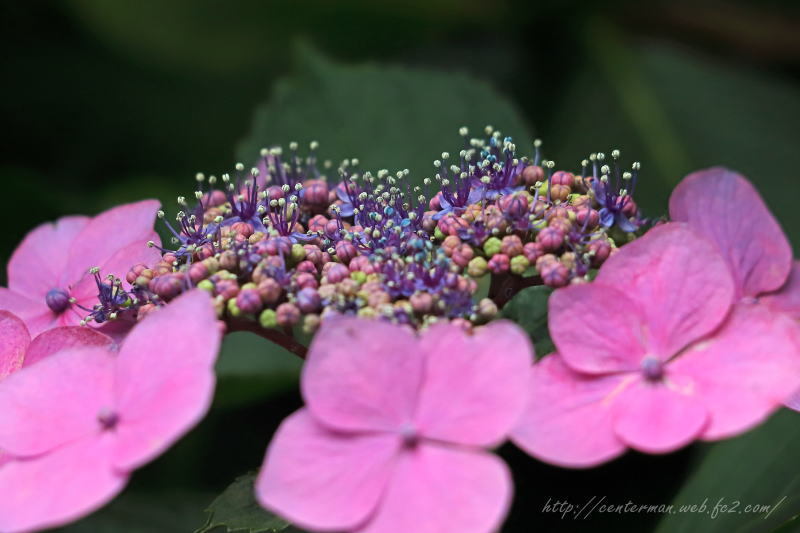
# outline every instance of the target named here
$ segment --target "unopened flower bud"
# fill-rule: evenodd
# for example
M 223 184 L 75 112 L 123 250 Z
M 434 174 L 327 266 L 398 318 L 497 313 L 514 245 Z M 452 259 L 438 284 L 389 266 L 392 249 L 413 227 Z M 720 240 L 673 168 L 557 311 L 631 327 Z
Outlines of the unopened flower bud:
M 433 298 L 428 292 L 417 292 L 412 294 L 409 300 L 413 310 L 419 314 L 425 314 L 430 312 L 433 304 Z
M 240 290 L 240 291 L 236 298 L 236 304 L 241 311 L 248 314 L 254 314 L 260 311 L 263 306 L 259 291 L 253 288 L 248 288 Z
M 551 182 L 555 185 L 561 185 L 569 187 L 572 187 L 574 183 L 574 175 L 566 171 L 560 170 L 553 173 L 551 177 Z
M 502 253 L 498 253 L 493 255 L 489 261 L 487 266 L 489 270 L 494 274 L 502 274 L 508 272 L 510 268 L 510 261 L 508 256 Z
M 304 272 L 300 272 L 295 277 L 295 282 L 298 287 L 303 288 L 309 288 L 316 289 L 319 285 L 316 275 L 310 273 Z
M 146 265 L 140 263 L 134 266 L 130 269 L 126 275 L 126 281 L 130 284 L 134 284 L 137 278 L 140 277 L 145 270 L 149 270 Z
M 537 243 L 533 242 L 527 242 L 523 247 L 523 253 L 530 263 L 534 264 L 540 256 L 541 257 L 545 253 L 541 246 Z
M 525 185 L 529 187 L 534 186 L 537 182 L 541 182 L 544 178 L 544 170 L 540 166 L 536 165 L 530 165 L 525 167 L 521 174 L 521 178 Z
M 498 308 L 495 302 L 488 298 L 484 298 L 479 301 L 478 307 L 478 316 L 484 321 L 488 321 L 492 319 L 496 316 L 498 312 Z
M 478 256 L 473 258 L 469 263 L 467 268 L 467 272 L 471 277 L 476 278 L 481 277 L 487 273 L 488 265 L 486 259 L 482 257 Z
M 225 300 L 229 300 L 235 298 L 239 291 L 239 287 L 235 279 L 221 279 L 216 282 L 216 290 L 217 294 Z
M 349 272 L 348 268 L 343 265 L 339 263 L 329 263 L 324 266 L 328 268 L 326 273 L 324 267 L 323 271 L 324 275 L 329 283 L 339 283 L 344 279 L 349 277 Z
M 451 257 L 455 264 L 462 268 L 466 267 L 473 258 L 474 254 L 474 251 L 471 246 L 465 243 L 463 243 L 453 250 Z
M 374 274 L 376 271 L 375 267 L 370 261 L 368 257 L 362 255 L 356 257 L 351 260 L 348 266 L 351 272 L 360 271 L 366 274 Z
M 592 257 L 592 266 L 599 267 L 610 256 L 612 248 L 608 240 L 604 238 L 600 238 L 589 243 L 587 247 Z
M 299 322 L 301 315 L 300 311 L 296 305 L 287 302 L 287 303 L 280 304 L 276 310 L 276 318 L 277 324 L 283 327 L 291 327 Z
M 308 227 L 309 231 L 314 232 L 322 232 L 324 233 L 326 229 L 326 224 L 330 221 L 323 215 L 316 215 L 310 219 L 308 223 Z
M 515 235 L 506 235 L 502 240 L 501 248 L 501 252 L 505 254 L 510 257 L 514 257 L 522 254 L 524 250 L 522 241 L 519 236 Z
M 314 334 L 319 328 L 321 324 L 321 319 L 319 315 L 315 314 L 307 314 L 303 319 L 303 332 L 307 334 Z
M 273 328 L 277 327 L 278 324 L 277 319 L 277 314 L 275 310 L 271 309 L 265 309 L 259 316 L 259 322 L 262 327 L 266 329 Z
M 278 282 L 271 278 L 265 278 L 259 283 L 257 288 L 259 297 L 260 297 L 262 302 L 269 305 L 277 303 L 283 293 L 283 290 Z
M 227 250 L 220 254 L 219 263 L 220 267 L 225 270 L 233 272 L 237 270 L 239 261 L 237 254 L 231 250 Z
M 297 272 L 304 272 L 314 274 L 316 275 L 318 271 L 317 266 L 310 261 L 306 260 L 302 261 L 295 267 Z
M 502 248 L 502 242 L 499 238 L 495 237 L 489 237 L 484 244 L 483 249 L 485 254 L 490 257 L 500 252 Z
M 559 249 L 563 245 L 564 239 L 564 233 L 559 229 L 551 227 L 546 227 L 540 231 L 536 237 L 536 242 L 541 246 L 544 251 L 554 251 Z
M 510 261 L 510 270 L 513 274 L 520 275 L 524 274 L 530 265 L 529 260 L 523 255 L 519 255 L 514 257 Z
M 296 243 L 291 246 L 291 258 L 292 262 L 297 263 L 301 262 L 305 258 L 307 254 L 306 250 L 303 245 L 299 244 L 300 243 Z
M 560 262 L 556 260 L 544 263 L 539 271 L 544 284 L 548 286 L 556 288 L 565 286 L 569 280 L 569 270 Z
M 356 247 L 351 243 L 353 242 L 342 240 L 344 241 L 338 241 L 335 246 L 335 251 L 336 257 L 343 265 L 348 265 L 352 259 L 356 257 L 358 254 Z
M 321 299 L 317 291 L 312 288 L 308 287 L 300 290 L 296 296 L 296 303 L 301 312 L 305 314 L 318 312 L 321 305 Z
M 315 209 L 324 209 L 328 203 L 328 194 L 329 192 L 327 183 L 322 180 L 309 180 L 304 183 L 302 199 L 303 204 Z
M 201 281 L 207 278 L 210 274 L 206 265 L 202 262 L 197 262 L 199 263 L 194 263 L 190 266 L 188 271 L 190 280 L 195 284 L 197 284 Z
M 461 239 L 456 235 L 449 235 L 442 241 L 441 245 L 442 249 L 447 256 L 451 256 L 454 249 L 461 244 Z
M 599 223 L 599 212 L 591 208 L 585 207 L 577 210 L 576 217 L 576 221 L 579 227 L 589 229 L 595 228 Z
M 253 234 L 255 230 L 251 224 L 243 221 L 238 221 L 231 225 L 231 230 L 237 234 L 242 236 L 248 238 Z
M 177 296 L 184 290 L 184 283 L 183 274 L 179 273 L 170 273 L 154 278 L 150 283 L 150 289 L 161 298 L 168 301 Z

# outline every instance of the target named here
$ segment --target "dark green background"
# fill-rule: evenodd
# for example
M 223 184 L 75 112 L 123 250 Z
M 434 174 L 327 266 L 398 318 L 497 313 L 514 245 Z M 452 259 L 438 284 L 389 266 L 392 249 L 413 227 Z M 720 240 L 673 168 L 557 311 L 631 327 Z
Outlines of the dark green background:
M 194 172 L 224 173 L 236 161 L 238 145 L 250 133 L 256 108 L 273 97 L 273 108 L 282 106 L 281 91 L 300 94 L 292 80 L 302 79 L 301 50 L 315 50 L 344 68 L 367 61 L 466 75 L 487 82 L 520 113 L 517 120 L 545 141 L 545 155 L 570 169 L 592 151 L 620 148 L 626 158 L 643 162 L 638 200 L 652 216 L 664 214 L 670 188 L 691 169 L 720 164 L 745 172 L 762 191 L 796 247 L 800 242 L 800 177 L 797 172 L 800 117 L 800 13 L 797 2 L 597 2 L 433 0 L 268 2 L 71 0 L 62 2 L 1 2 L 0 25 L 3 54 L 0 63 L 0 182 L 4 190 L 0 258 L 4 263 L 17 243 L 36 224 L 68 213 L 95 213 L 114 204 L 154 196 L 166 202 L 192 189 Z M 180 445 L 135 475 L 130 490 L 111 507 L 70 531 L 188 531 L 204 523 L 201 509 L 235 477 L 259 465 L 265 445 L 279 420 L 301 404 L 294 387 L 298 365 L 288 354 L 266 354 L 264 345 L 243 337 L 228 343 L 222 359 L 220 392 L 211 416 Z M 612 501 L 669 502 L 707 448 L 702 446 L 658 458 L 631 455 L 595 471 L 571 472 L 538 464 L 509 447 L 502 454 L 514 464 L 518 494 L 507 531 L 595 531 L 613 523 L 618 530 L 645 531 L 660 517 L 597 518 L 581 523 L 538 513 L 548 498 L 606 496 Z M 364 135 L 360 153 L 321 153 L 334 158 L 385 153 L 415 153 L 425 161 L 443 150 L 456 151 L 456 133 L 433 146 L 402 124 L 386 123 L 397 131 L 391 150 L 372 131 L 352 131 L 359 121 L 340 114 L 334 127 L 310 101 L 307 114 L 293 106 L 259 142 L 307 141 L 338 128 L 351 137 Z M 746 467 L 718 467 L 744 476 L 725 481 L 737 489 L 751 490 Z M 800 468 L 797 459 L 771 467 L 780 473 Z M 414 86 L 414 99 L 425 102 L 424 80 Z M 466 106 L 462 122 L 472 125 L 479 115 Z M 710 523 L 697 522 L 684 531 L 711 530 Z M 800 424 L 788 413 L 777 424 Z M 760 459 L 777 452 L 756 448 Z M 313 89 L 306 88 L 303 97 L 314 99 Z M 532 139 L 516 139 L 521 148 Z

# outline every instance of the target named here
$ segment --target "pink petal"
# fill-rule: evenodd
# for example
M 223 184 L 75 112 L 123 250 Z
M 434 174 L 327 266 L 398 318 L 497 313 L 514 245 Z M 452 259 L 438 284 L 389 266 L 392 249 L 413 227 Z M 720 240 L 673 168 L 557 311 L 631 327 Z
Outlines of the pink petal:
M 714 330 L 727 316 L 734 297 L 734 287 L 727 265 L 711 243 L 680 223 L 669 223 L 654 228 L 641 238 L 625 246 L 602 266 L 595 282 L 622 288 L 630 298 L 635 300 L 645 314 L 648 331 L 647 345 L 651 353 L 664 359 L 672 356 L 692 342 Z
M 115 394 L 119 423 L 117 427 L 118 443 L 114 463 L 123 470 L 135 468 L 159 455 L 203 418 L 211 403 L 215 386 L 214 366 L 221 338 L 221 333 L 209 295 L 202 290 L 194 290 L 180 296 L 161 309 L 148 316 L 133 329 L 124 342 L 117 359 Z
M 795 261 L 789 277 L 784 285 L 776 292 L 761 297 L 760 300 L 775 310 L 786 313 L 796 320 L 800 320 L 800 261 Z
M 387 434 L 349 434 L 330 431 L 315 421 L 307 409 L 301 409 L 290 416 L 281 424 L 268 449 L 265 460 L 256 483 L 256 494 L 259 502 L 265 507 L 281 515 L 302 528 L 326 530 L 351 530 L 363 523 L 373 512 L 383 495 L 396 463 L 401 443 L 398 437 Z
M 121 492 L 127 481 L 127 476 L 114 470 L 111 461 L 113 435 L 106 433 L 83 438 L 68 444 L 43 456 L 32 459 L 10 461 L 0 469 L 0 532 L 13 533 L 50 528 L 68 523 L 87 515 L 103 506 Z
M 621 393 L 614 403 L 614 429 L 617 436 L 632 448 L 648 453 L 666 453 L 682 447 L 701 435 L 708 421 L 708 413 L 702 402 L 692 391 L 691 384 L 677 376 L 672 376 L 668 373 L 666 377 L 666 384 L 660 383 L 655 384 L 638 380 Z
M 112 390 L 114 355 L 102 348 L 82 348 L 62 351 L 39 362 L 35 367 L 25 368 L 7 377 L 0 388 L 0 448 L 18 457 L 27 457 L 47 452 L 63 444 L 98 432 L 100 427 L 97 417 L 100 412 L 112 407 Z
M 549 328 L 554 343 L 565 362 L 575 370 L 591 373 L 601 373 L 637 370 L 645 353 L 644 315 L 638 304 L 617 288 L 597 283 L 572 286 L 555 291 L 549 298 Z
M 481 451 L 473 451 L 421 443 L 416 448 L 403 453 L 383 499 L 379 505 L 376 513 L 362 528 L 356 529 L 360 533 L 439 533 L 443 532 L 482 533 L 499 530 L 511 503 L 513 488 L 511 476 L 507 465 L 495 455 Z
M 713 241 L 727 261 L 733 274 L 738 296 L 754 296 L 780 288 L 789 274 L 792 260 L 792 249 L 780 226 L 752 184 L 741 175 L 720 166 L 689 174 L 674 190 L 670 199 L 670 215 L 673 220 L 689 223 L 694 230 Z
M 612 428 L 612 404 L 617 395 L 636 378 L 631 375 L 594 376 L 575 372 L 566 365 L 559 354 L 551 354 L 534 365 L 530 375 L 529 398 L 526 409 L 511 435 L 512 441 L 526 452 L 543 461 L 563 467 L 582 468 L 594 466 L 613 459 L 625 451 L 626 447 L 615 435 Z
M 56 325 L 58 317 L 52 313 L 47 306 L 43 295 L 40 299 L 34 300 L 12 290 L 0 286 L 0 309 L 7 310 L 13 313 L 24 322 L 30 333 L 34 336 Z
M 122 249 L 133 243 L 145 241 L 151 238 L 157 211 L 160 205 L 157 200 L 146 200 L 140 202 L 122 205 L 103 212 L 93 218 L 77 236 L 72 246 L 67 264 L 61 278 L 63 285 L 73 284 L 78 280 L 92 267 L 104 265 Z
M 24 366 L 27 367 L 61 350 L 84 347 L 110 347 L 113 343 L 111 338 L 88 327 L 57 327 L 38 335 L 31 343 L 24 360 Z
M 9 288 L 35 299 L 41 299 L 43 306 L 45 293 L 54 288 L 64 288 L 58 283 L 67 264 L 69 252 L 77 235 L 89 223 L 89 218 L 81 216 L 70 216 L 59 219 L 54 223 L 44 223 L 29 233 L 15 251 L 8 264 L 8 274 Z
M 788 317 L 773 312 L 761 305 L 739 304 L 723 328 L 711 338 L 692 346 L 669 365 L 670 371 L 691 377 L 695 383 L 696 395 L 705 405 L 711 420 L 702 435 L 703 439 L 722 439 L 738 434 L 762 422 L 800 387 L 800 327 Z
M 395 430 L 411 422 L 421 386 L 425 360 L 418 341 L 410 331 L 403 327 L 379 321 L 343 317 L 326 321 L 312 343 L 302 375 L 301 388 L 308 407 L 317 420 L 334 428 L 361 430 Z
M 421 349 L 426 354 L 425 375 L 415 418 L 416 429 L 426 437 L 477 446 L 493 446 L 502 442 L 522 412 L 528 393 L 528 372 L 533 360 L 533 351 L 527 335 L 512 322 L 499 321 L 477 329 L 475 335 L 468 335 L 460 328 L 447 324 L 433 326 L 422 334 Z
M 7 311 L 0 311 L 0 380 L 22 367 L 26 352 L 30 343 L 30 336 L 24 322 L 13 314 Z

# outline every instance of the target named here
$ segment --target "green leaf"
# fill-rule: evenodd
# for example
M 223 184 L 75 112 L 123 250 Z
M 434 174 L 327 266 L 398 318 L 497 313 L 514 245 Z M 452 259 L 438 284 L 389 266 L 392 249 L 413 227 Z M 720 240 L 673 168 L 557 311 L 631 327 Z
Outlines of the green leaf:
M 216 372 L 219 380 L 215 400 L 217 406 L 231 407 L 265 399 L 293 388 L 297 386 L 302 360 L 298 357 L 279 346 L 254 334 L 245 332 L 238 332 L 227 335 L 224 340 L 221 353 L 216 368 Z
M 800 414 L 784 409 L 756 429 L 739 437 L 711 445 L 673 500 L 676 512 L 663 518 L 657 529 L 656 533 L 677 533 L 701 531 L 705 533 L 744 533 L 770 531 L 780 526 L 800 511 L 800 456 L 797 452 L 800 441 Z M 703 504 L 707 504 L 704 512 L 679 512 L 682 505 Z M 723 513 L 722 505 L 727 506 Z
M 476 134 L 489 123 L 512 137 L 524 152 L 533 152 L 529 146 L 533 138 L 518 109 L 501 94 L 486 83 L 464 74 L 439 72 L 395 66 L 368 64 L 353 66 L 335 63 L 302 46 L 298 53 L 298 68 L 295 76 L 279 81 L 274 87 L 271 98 L 257 110 L 251 133 L 240 145 L 239 159 L 246 162 L 254 161 L 263 147 L 295 141 L 302 143 L 317 140 L 321 143 L 320 154 L 336 163 L 345 158 L 357 157 L 363 169 L 376 170 L 383 168 L 395 171 L 409 168 L 416 183 L 433 174 L 433 160 L 441 157 L 443 149 L 457 154 L 464 144 L 457 134 L 459 126 L 467 126 Z
M 547 156 L 568 167 L 577 167 L 578 159 L 593 151 L 621 148 L 625 161 L 642 160 L 642 170 L 636 191 L 637 200 L 649 216 L 657 217 L 665 212 L 671 188 L 688 172 L 709 166 L 723 165 L 747 175 L 760 191 L 796 246 L 800 245 L 800 215 L 795 200 L 800 194 L 800 181 L 788 178 L 796 174 L 796 126 L 800 121 L 800 101 L 797 97 L 797 88 L 789 80 L 746 65 L 719 61 L 684 48 L 661 43 L 634 48 L 602 21 L 595 21 L 584 33 L 587 53 L 594 59 L 566 85 L 555 115 L 559 116 L 545 145 Z
M 224 528 L 223 531 L 249 533 L 275 532 L 282 531 L 289 527 L 288 523 L 262 508 L 254 498 L 254 489 L 255 473 L 250 473 L 237 478 L 228 488 L 213 501 L 206 511 L 210 514 L 205 525 L 194 532 L 197 533 L 208 533 L 217 528 Z
M 782 525 L 776 529 L 771 532 L 773 533 L 796 533 L 800 528 L 800 515 L 793 517 Z
M 501 313 L 502 317 L 509 319 L 517 323 L 526 331 L 533 341 L 537 357 L 540 358 L 556 349 L 550 337 L 548 327 L 548 299 L 553 290 L 548 286 L 533 286 L 522 290 L 507 303 Z

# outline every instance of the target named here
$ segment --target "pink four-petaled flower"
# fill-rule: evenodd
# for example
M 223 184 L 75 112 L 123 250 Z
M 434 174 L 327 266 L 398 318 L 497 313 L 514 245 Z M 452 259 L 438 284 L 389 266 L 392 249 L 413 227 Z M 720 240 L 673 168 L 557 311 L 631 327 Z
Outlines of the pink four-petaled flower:
M 648 234 L 623 248 L 603 265 L 594 283 L 563 288 L 550 297 L 549 329 L 558 351 L 534 365 L 531 376 L 531 394 L 526 410 L 511 439 L 531 454 L 551 463 L 573 467 L 591 466 L 613 458 L 629 447 L 656 454 L 674 450 L 698 438 L 714 440 L 735 435 L 762 421 L 800 386 L 800 327 L 788 317 L 757 305 L 734 305 L 738 290 L 727 264 L 712 242 L 698 235 L 683 223 L 671 223 L 654 228 Z
M 691 173 L 677 186 L 670 198 L 670 215 L 673 220 L 686 222 L 696 232 L 711 240 L 726 260 L 734 280 L 737 301 L 742 304 L 759 305 L 774 312 L 784 313 L 800 321 L 800 261 L 793 261 L 791 246 L 785 234 L 757 191 L 749 181 L 739 174 L 721 167 L 717 167 Z M 800 411 L 800 391 L 786 403 L 790 407 Z
M 213 369 L 221 334 L 209 296 L 196 289 L 176 299 L 168 306 L 148 316 L 133 329 L 118 352 L 102 347 L 70 348 L 44 358 L 30 368 L 23 368 L 0 382 L 0 447 L 13 457 L 0 468 L 0 531 L 11 533 L 61 525 L 92 512 L 110 500 L 125 486 L 131 471 L 154 459 L 200 420 L 209 407 L 215 382 Z
M 479 329 L 472 337 L 453 325 L 434 325 L 418 337 L 401 327 L 379 322 L 343 318 L 327 321 L 313 342 L 302 377 L 302 390 L 307 406 L 283 421 L 269 449 L 255 488 L 260 503 L 307 529 L 332 531 L 437 533 L 442 531 L 489 532 L 498 528 L 511 501 L 512 483 L 506 464 L 484 449 L 501 443 L 521 412 L 527 393 L 527 380 L 532 352 L 528 339 L 515 325 L 501 321 Z
M 0 287 L 0 308 L 11 311 L 23 320 L 31 334 L 36 335 L 55 326 L 77 325 L 87 313 L 76 306 L 89 308 L 98 303 L 98 290 L 93 277 L 88 274 L 89 269 L 99 267 L 103 276 L 113 275 L 124 280 L 126 272 L 137 263 L 153 264 L 160 256 L 156 250 L 147 246 L 148 241 L 160 242 L 153 225 L 159 205 L 154 199 L 115 207 L 94 217 L 76 216 L 63 217 L 54 223 L 45 223 L 30 232 L 16 249 L 8 264 L 8 288 Z

